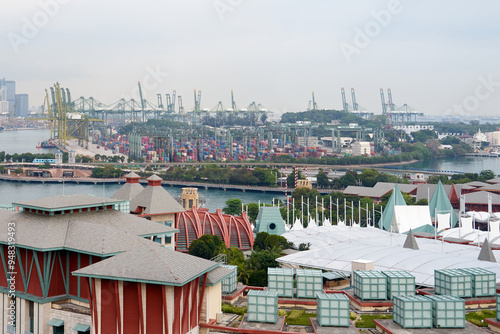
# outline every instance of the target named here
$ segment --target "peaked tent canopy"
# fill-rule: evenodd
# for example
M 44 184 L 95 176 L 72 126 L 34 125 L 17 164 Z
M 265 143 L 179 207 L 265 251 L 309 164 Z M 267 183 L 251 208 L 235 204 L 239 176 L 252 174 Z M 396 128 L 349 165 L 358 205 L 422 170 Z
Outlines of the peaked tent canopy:
M 385 230 L 389 231 L 391 227 L 392 222 L 394 213 L 394 205 L 406 205 L 406 202 L 400 190 L 398 185 L 396 183 L 394 190 L 391 195 L 388 202 L 386 207 L 378 224 L 379 227 Z
M 428 206 L 419 206 L 415 205 L 411 206 L 403 205 L 395 205 L 393 208 L 394 211 L 390 229 L 391 232 L 401 233 L 405 233 L 413 229 L 413 230 L 418 229 L 424 226 L 432 226 L 431 218 L 429 214 L 429 210 Z
M 451 227 L 455 227 L 458 221 L 458 219 L 455 213 L 441 181 L 439 182 L 429 204 L 429 208 L 431 217 L 437 220 L 436 213 L 442 213 L 440 214 L 451 212 Z

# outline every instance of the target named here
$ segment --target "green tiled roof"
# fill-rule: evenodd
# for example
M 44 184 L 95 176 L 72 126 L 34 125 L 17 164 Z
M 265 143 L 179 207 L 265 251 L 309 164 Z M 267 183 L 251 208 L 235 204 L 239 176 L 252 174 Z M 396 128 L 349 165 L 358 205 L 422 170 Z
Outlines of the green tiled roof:
M 275 235 L 281 235 L 286 232 L 285 227 L 285 223 L 281 216 L 280 211 L 278 207 L 261 207 L 256 221 L 255 233 L 264 232 Z

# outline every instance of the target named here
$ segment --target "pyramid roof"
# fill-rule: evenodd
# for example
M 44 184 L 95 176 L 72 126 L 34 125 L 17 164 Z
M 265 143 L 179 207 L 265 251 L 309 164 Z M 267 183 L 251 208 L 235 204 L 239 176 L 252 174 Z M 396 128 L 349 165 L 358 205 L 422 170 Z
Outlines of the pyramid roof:
M 436 220 L 436 213 L 442 213 L 451 212 L 451 228 L 455 227 L 458 221 L 458 219 L 454 211 L 450 201 L 442 184 L 440 180 L 430 201 L 429 206 L 431 217 L 434 217 Z
M 418 250 L 419 248 L 415 238 L 412 230 L 410 228 L 410 232 L 409 230 L 407 237 L 403 246 L 403 248 Z
M 386 230 L 390 230 L 393 218 L 394 212 L 394 205 L 406 205 L 406 202 L 399 188 L 398 184 L 395 184 L 394 189 L 384 210 L 381 218 L 379 221 L 379 227 Z
M 488 239 L 485 239 L 485 240 L 482 246 L 480 253 L 478 257 L 478 260 L 483 261 L 487 261 L 496 263 L 497 262 L 495 257 L 489 244 Z

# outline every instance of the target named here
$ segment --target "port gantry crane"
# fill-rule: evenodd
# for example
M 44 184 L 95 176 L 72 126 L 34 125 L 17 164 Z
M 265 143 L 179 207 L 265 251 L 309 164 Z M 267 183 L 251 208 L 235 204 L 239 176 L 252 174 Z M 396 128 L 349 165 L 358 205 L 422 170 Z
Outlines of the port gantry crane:
M 358 104 L 356 99 L 355 90 L 354 88 L 351 88 L 352 107 L 348 103 L 346 98 L 345 89 L 341 87 L 341 92 L 343 107 L 343 111 L 355 114 L 358 116 L 362 118 L 368 119 L 370 117 L 374 115 L 374 113 L 368 112 L 365 108 Z
M 87 115 L 76 110 L 71 100 L 71 95 L 69 89 L 61 88 L 59 82 L 50 87 L 52 102 L 51 104 L 47 88 L 46 93 L 45 102 L 47 106 L 47 111 L 35 118 L 29 118 L 33 120 L 46 120 L 51 122 L 51 138 L 56 139 L 62 147 L 67 146 L 67 139 L 77 139 L 79 145 L 88 148 L 89 130 L 89 126 L 90 122 L 98 122 L 103 120 L 97 119 L 92 119 Z
M 380 91 L 382 107 L 382 111 L 383 115 L 387 117 L 386 128 L 391 128 L 395 125 L 401 125 L 410 123 L 416 121 L 416 116 L 423 116 L 423 113 L 417 111 L 412 107 L 407 104 L 403 104 L 402 106 L 396 106 L 393 102 L 392 97 L 392 93 L 390 88 L 387 89 L 388 101 L 386 104 L 385 100 L 385 96 L 384 91 L 381 87 Z

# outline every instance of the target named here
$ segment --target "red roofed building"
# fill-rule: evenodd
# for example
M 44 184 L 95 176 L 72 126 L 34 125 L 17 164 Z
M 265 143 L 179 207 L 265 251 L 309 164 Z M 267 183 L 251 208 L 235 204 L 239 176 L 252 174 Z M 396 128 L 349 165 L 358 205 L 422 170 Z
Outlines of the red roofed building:
M 187 252 L 188 248 L 192 241 L 197 239 L 205 234 L 217 235 L 222 239 L 227 247 L 235 247 L 244 250 L 251 249 L 254 241 L 253 231 L 245 212 L 244 211 L 241 217 L 223 214 L 219 208 L 215 213 L 211 213 L 206 209 L 196 209 L 194 206 L 191 210 L 177 213 L 175 221 L 175 227 L 180 231 L 176 236 L 176 250 L 180 251 Z

